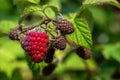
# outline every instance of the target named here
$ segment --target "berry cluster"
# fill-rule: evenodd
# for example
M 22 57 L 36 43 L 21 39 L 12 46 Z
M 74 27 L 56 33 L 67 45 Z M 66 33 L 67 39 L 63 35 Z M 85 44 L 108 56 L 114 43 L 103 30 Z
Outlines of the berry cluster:
M 39 22 L 41 23 L 35 26 L 27 26 L 20 24 L 21 22 L 21 20 L 19 21 L 19 26 L 16 27 L 10 30 L 9 34 L 8 32 L 8 37 L 12 40 L 19 40 L 23 49 L 24 49 L 26 53 L 29 57 L 34 63 L 39 63 L 44 60 L 44 61 L 49 64 L 47 66 L 43 68 L 42 72 L 44 75 L 48 75 L 51 74 L 56 67 L 57 65 L 56 63 L 59 61 L 61 61 L 58 57 L 54 56 L 55 52 L 56 49 L 63 50 L 66 48 L 67 44 L 67 43 L 71 46 L 76 48 L 71 50 L 75 51 L 78 55 L 79 56 L 84 59 L 87 59 L 91 57 L 91 51 L 89 49 L 79 45 L 79 47 L 77 47 L 77 44 L 73 41 L 69 39 L 68 39 L 66 35 L 72 34 L 75 30 L 75 29 L 72 23 L 66 19 L 62 19 L 64 18 L 59 14 L 54 17 L 58 18 L 55 20 L 50 18 L 45 14 L 45 10 L 46 8 L 42 9 L 44 10 L 41 10 L 45 16 L 43 19 L 43 21 Z M 64 61 L 66 57 L 68 57 L 69 54 L 68 54 L 64 57 L 60 58 Z M 23 20 L 25 20 L 24 18 Z M 30 15 L 29 16 L 30 18 Z
M 27 53 L 30 57 L 30 58 L 33 62 L 38 63 L 44 60 L 47 63 L 52 63 L 52 62 L 54 58 L 54 54 L 56 49 L 63 50 L 66 48 L 67 43 L 69 43 L 68 38 L 67 40 L 66 35 L 72 34 L 75 30 L 73 24 L 69 21 L 66 19 L 61 18 L 56 20 L 54 20 L 50 18 L 47 16 L 48 17 L 44 19 L 41 23 L 36 26 L 28 27 L 25 28 L 21 25 L 12 29 L 9 33 L 8 35 L 10 39 L 15 40 L 20 40 L 22 47 Z M 84 59 L 86 59 L 90 58 L 91 54 L 87 54 L 90 53 L 90 50 L 86 48 L 80 47 L 76 49 L 76 53 L 81 57 Z M 54 25 L 49 25 L 52 23 Z

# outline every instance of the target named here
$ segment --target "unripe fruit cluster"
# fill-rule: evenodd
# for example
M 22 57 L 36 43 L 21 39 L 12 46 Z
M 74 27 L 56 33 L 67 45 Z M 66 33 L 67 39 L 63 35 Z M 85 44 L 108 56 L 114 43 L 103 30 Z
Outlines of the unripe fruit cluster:
M 20 24 L 21 21 L 19 23 L 20 25 L 19 26 L 12 29 L 11 30 L 8 35 L 8 37 L 12 40 L 19 40 L 23 49 L 24 49 L 31 60 L 32 61 L 35 63 L 39 63 L 44 60 L 44 61 L 49 64 L 47 66 L 43 68 L 42 72 L 44 75 L 48 75 L 51 74 L 56 67 L 57 65 L 56 63 L 61 60 L 57 59 L 59 58 L 54 59 L 55 57 L 54 58 L 55 51 L 56 49 L 63 50 L 66 48 L 67 44 L 67 41 L 70 44 L 69 39 L 65 36 L 71 34 L 75 31 L 75 29 L 72 23 L 66 19 L 61 18 L 56 20 L 50 18 L 44 13 L 44 9 L 43 11 L 43 14 L 45 14 L 45 17 L 43 21 L 39 24 L 35 26 L 27 27 L 23 25 Z M 79 56 L 84 59 L 87 59 L 91 57 L 91 53 L 89 49 L 81 46 L 74 50 L 78 55 Z M 77 45 L 78 44 L 74 44 L 75 46 L 76 47 Z M 65 59 L 64 57 L 60 59 Z M 73 47 L 73 45 L 70 45 L 71 46 Z M 56 18 L 58 16 L 57 14 Z M 72 42 L 74 43 L 74 41 Z M 67 54 L 66 56 L 68 56 Z
M 39 27 L 39 31 L 34 29 L 38 26 L 35 26 L 32 30 L 30 29 L 29 31 L 29 29 L 25 31 L 23 31 L 24 36 L 19 36 L 18 31 L 23 32 L 19 30 L 19 27 L 14 28 L 10 31 L 8 35 L 10 39 L 15 40 L 20 40 L 22 47 L 27 53 L 30 57 L 33 62 L 38 63 L 44 60 L 46 63 L 50 63 L 52 62 L 54 57 L 55 49 L 64 50 L 66 48 L 66 44 L 67 44 L 66 38 L 65 36 L 70 34 L 74 32 L 74 27 L 72 23 L 66 19 L 63 19 L 56 21 L 56 25 L 57 24 L 55 28 L 54 29 L 53 27 L 54 31 L 59 32 L 59 34 L 57 33 L 58 34 L 54 36 L 54 33 L 50 33 L 49 29 L 47 29 L 48 27 L 43 28 L 43 29 L 41 32 L 42 24 L 46 24 L 45 25 L 49 23 L 49 20 L 46 21 L 46 20 L 42 22 L 43 23 L 38 25 Z M 77 48 L 76 52 L 78 55 L 84 59 L 86 59 L 90 58 L 91 54 L 90 55 L 90 51 L 89 49 L 82 47 L 78 47 L 80 48 Z M 48 36 L 52 34 L 52 37 Z

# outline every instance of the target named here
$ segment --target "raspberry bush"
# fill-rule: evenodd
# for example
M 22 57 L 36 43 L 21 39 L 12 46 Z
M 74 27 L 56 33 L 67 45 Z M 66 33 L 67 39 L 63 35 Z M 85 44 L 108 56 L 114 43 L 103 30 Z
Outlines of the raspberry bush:
M 93 73 L 95 73 L 99 72 L 95 63 L 98 63 L 93 60 L 93 53 L 96 53 L 93 49 L 92 31 L 93 19 L 95 16 L 90 13 L 95 11 L 91 9 L 91 8 L 98 5 L 100 6 L 105 4 L 105 3 L 113 5 L 117 5 L 117 7 L 120 7 L 119 3 L 119 0 L 102 0 L 104 1 L 98 0 L 84 0 L 83 2 L 76 0 L 78 3 L 82 3 L 79 9 L 75 12 L 73 9 L 72 13 L 71 10 L 67 12 L 71 12 L 71 13 L 68 14 L 64 11 L 66 7 L 62 7 L 60 8 L 58 2 L 54 0 L 45 1 L 41 0 L 14 0 L 14 5 L 15 3 L 18 8 L 20 7 L 20 15 L 19 17 L 17 26 L 12 28 L 12 29 L 7 28 L 8 30 L 9 31 L 6 30 L 8 34 L 9 39 L 13 40 L 13 42 L 19 42 L 24 53 L 25 57 L 21 59 L 21 56 L 20 59 L 27 62 L 30 69 L 35 77 L 36 78 L 32 80 L 38 80 L 40 77 L 40 80 L 47 80 L 47 77 L 44 76 L 49 76 L 54 77 L 51 74 L 57 77 L 56 72 L 60 73 L 59 75 L 64 73 L 65 72 L 70 73 L 68 74 L 74 73 L 74 69 L 78 69 L 80 68 L 86 70 L 87 73 L 86 80 L 92 80 L 92 77 L 89 79 L 89 76 L 93 76 Z M 106 59 L 111 57 L 112 58 L 116 60 L 120 61 L 120 59 L 116 56 L 112 54 L 109 57 L 107 54 L 109 52 L 109 46 L 105 46 L 103 45 L 99 47 L 97 47 L 96 52 L 99 49 L 103 50 L 104 56 Z M 107 41 L 106 35 L 102 34 L 104 35 L 101 35 L 102 38 Z M 96 61 L 100 62 L 101 61 L 105 59 L 96 59 Z M 111 50 L 114 52 L 114 48 L 110 45 Z M 97 17 L 95 20 L 98 20 L 100 12 Z M 103 24 L 104 23 L 101 17 L 101 24 Z M 69 70 L 69 67 L 70 69 L 72 65 L 73 70 Z M 50 79 L 53 80 L 60 80 L 56 78 L 54 79 Z M 0 26 L 0 31 L 1 33 L 2 29 Z M 3 30 L 2 34 L 6 34 Z M 60 0 L 62 2 L 66 2 L 68 1 L 64 1 Z M 5 25 L 9 26 L 9 23 Z M 100 41 L 106 42 L 104 41 L 100 39 Z M 114 46 L 119 47 L 120 46 L 116 45 Z M 106 51 L 104 51 L 104 48 L 106 48 Z M 91 66 L 95 64 L 95 67 Z M 66 69 L 61 69 L 61 67 Z M 119 50 L 117 49 L 119 48 L 115 49 L 115 50 Z M 62 3 L 63 4 L 61 6 L 65 5 Z M 80 62 L 81 64 L 77 63 Z M 68 61 L 71 60 L 70 62 Z
M 54 55 L 55 49 L 64 50 L 66 48 L 67 44 L 66 35 L 68 35 L 74 33 L 74 27 L 72 23 L 73 22 L 68 21 L 68 20 L 63 18 L 59 12 L 60 11 L 54 11 L 58 14 L 56 16 L 57 20 L 50 18 L 49 17 L 45 12 L 46 9 L 49 8 L 53 9 L 53 12 L 55 8 L 56 9 L 58 9 L 52 6 L 49 6 L 42 9 L 44 10 L 42 11 L 45 16 L 43 17 L 45 17 L 40 24 L 29 27 L 27 27 L 22 25 L 23 19 L 26 16 L 22 14 L 22 17 L 20 17 L 19 22 L 20 26 L 19 24 L 18 28 L 15 28 L 16 32 L 12 30 L 14 30 L 13 28 L 9 33 L 10 40 L 11 38 L 12 40 L 11 36 L 15 36 L 16 40 L 19 40 L 23 49 L 24 49 L 29 56 L 31 60 L 32 61 L 36 63 L 39 63 L 44 60 L 48 63 L 53 61 L 53 57 Z M 53 50 L 51 54 L 50 48 L 51 49 Z M 48 57 L 51 57 L 50 62 Z M 53 26 L 49 25 L 52 24 Z M 69 44 L 71 44 L 70 42 Z
M 41 12 L 44 14 L 43 18 L 40 22 L 36 24 L 26 25 L 25 20 L 26 16 L 30 18 L 31 12 L 35 12 L 40 9 L 39 7 L 35 6 L 34 7 L 30 6 L 29 8 L 25 8 L 25 9 L 21 15 L 20 17 L 18 26 L 14 28 L 11 30 L 10 31 L 8 35 L 11 40 L 16 40 L 20 41 L 21 46 L 24 50 L 26 54 L 27 60 L 28 58 L 28 63 L 31 64 L 30 67 L 32 69 L 31 67 L 32 63 L 37 63 L 37 64 L 45 62 L 48 65 L 43 67 L 42 74 L 46 76 L 50 75 L 55 69 L 58 63 L 64 61 L 70 53 L 68 53 L 64 56 L 57 56 L 56 51 L 65 51 L 68 47 L 72 50 L 69 51 L 75 52 L 83 59 L 90 59 L 91 55 L 90 47 L 92 44 L 91 36 L 90 31 L 88 27 L 86 22 L 84 20 L 85 19 L 79 19 L 82 20 L 86 23 L 85 24 L 85 26 L 82 26 L 86 28 L 87 29 L 83 32 L 88 32 L 90 33 L 84 35 L 87 36 L 88 34 L 88 42 L 81 43 L 81 36 L 84 36 L 82 35 L 77 33 L 78 29 L 79 31 L 77 24 L 73 24 L 71 20 L 67 19 L 65 19 L 56 7 L 52 6 L 48 6 L 43 8 Z M 47 13 L 46 13 L 48 9 L 53 9 L 51 10 L 55 13 L 54 17 L 56 18 L 51 18 L 51 16 Z M 89 43 L 91 45 L 85 45 Z M 82 48 L 78 46 L 83 46 Z M 33 11 L 31 11 L 32 9 L 33 7 Z M 31 9 L 30 11 L 28 10 Z M 86 37 L 82 37 L 84 38 Z M 73 37 L 75 38 L 72 38 Z M 78 40 L 75 40 L 76 39 Z M 87 48 L 84 48 L 85 47 Z

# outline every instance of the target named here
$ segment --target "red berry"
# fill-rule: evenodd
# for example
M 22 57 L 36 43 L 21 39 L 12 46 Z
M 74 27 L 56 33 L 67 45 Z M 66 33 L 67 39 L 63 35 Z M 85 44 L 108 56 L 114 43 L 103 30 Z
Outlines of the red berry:
M 45 55 L 47 52 L 47 45 L 49 41 L 48 36 L 46 33 L 42 32 L 29 31 L 26 33 L 26 37 L 22 40 L 22 44 L 23 48 L 29 55 L 32 61 L 36 62 L 36 63 L 40 62 L 44 59 Z

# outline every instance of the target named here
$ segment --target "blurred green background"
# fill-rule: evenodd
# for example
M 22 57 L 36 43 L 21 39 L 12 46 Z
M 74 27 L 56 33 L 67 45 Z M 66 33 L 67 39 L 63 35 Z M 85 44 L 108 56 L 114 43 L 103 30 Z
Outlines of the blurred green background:
M 17 41 L 13 41 L 9 39 L 8 40 L 7 34 L 11 28 L 16 27 L 14 26 L 18 25 L 18 20 L 21 13 L 26 6 L 24 5 L 29 5 L 24 1 L 28 1 L 29 4 L 32 4 L 34 2 L 29 2 L 33 0 L 0 0 L 1 5 L 0 6 L 0 80 L 120 80 L 120 9 L 110 5 L 94 6 L 90 7 L 89 10 L 92 14 L 90 18 L 90 16 L 87 16 L 91 14 L 86 14 L 88 21 L 90 24 L 90 28 L 92 33 L 93 43 L 92 54 L 92 58 L 86 61 L 85 61 L 80 58 L 75 54 L 74 53 L 70 55 L 64 63 L 59 63 L 53 73 L 49 76 L 41 76 L 41 72 L 43 64 L 42 62 L 40 65 L 36 64 L 33 66 L 29 64 L 31 62 L 27 61 L 25 53 L 21 47 L 20 43 Z M 82 4 L 82 0 L 35 0 L 38 1 L 41 6 L 51 4 L 49 5 L 54 5 L 58 8 L 59 8 L 61 13 L 66 16 L 67 15 L 71 13 L 74 13 L 79 9 Z M 56 51 L 56 55 L 60 55 L 64 54 L 67 50 L 63 51 Z

